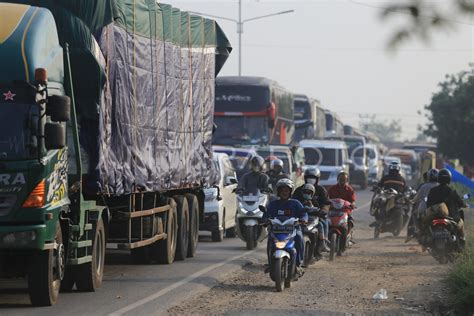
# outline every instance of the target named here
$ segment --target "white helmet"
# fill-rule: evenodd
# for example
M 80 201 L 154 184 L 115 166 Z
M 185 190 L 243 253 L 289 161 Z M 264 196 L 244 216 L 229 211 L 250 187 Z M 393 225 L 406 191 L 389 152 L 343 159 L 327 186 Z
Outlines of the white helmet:
M 294 188 L 294 184 L 292 180 L 285 178 L 284 179 L 280 179 L 276 184 L 276 187 L 277 191 L 282 187 L 289 187 L 292 192 Z

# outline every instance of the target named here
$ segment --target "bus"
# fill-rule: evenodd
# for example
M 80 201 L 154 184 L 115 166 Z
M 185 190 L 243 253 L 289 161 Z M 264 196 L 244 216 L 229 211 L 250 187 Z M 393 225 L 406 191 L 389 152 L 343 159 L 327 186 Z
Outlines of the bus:
M 326 119 L 325 112 L 318 100 L 308 98 L 306 95 L 299 94 L 294 96 L 294 112 L 295 134 L 295 141 L 299 141 L 305 139 L 309 139 L 324 138 L 326 129 Z
M 216 78 L 216 88 L 214 121 L 217 127 L 214 133 L 213 144 L 234 146 L 257 145 L 289 145 L 294 144 L 294 131 L 293 94 L 274 81 L 263 77 L 233 76 L 225 76 Z
M 344 134 L 344 125 L 340 119 L 337 115 L 337 114 L 329 110 L 325 110 L 326 122 L 326 132 L 325 137 L 336 136 L 343 136 Z

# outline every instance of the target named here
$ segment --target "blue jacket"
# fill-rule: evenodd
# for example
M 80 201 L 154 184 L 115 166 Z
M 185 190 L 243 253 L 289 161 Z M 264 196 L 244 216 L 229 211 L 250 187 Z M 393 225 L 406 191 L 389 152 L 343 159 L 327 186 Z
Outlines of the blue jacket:
M 280 200 L 275 200 L 269 203 L 268 207 L 264 217 L 267 218 L 272 218 L 285 216 L 286 217 L 295 217 L 308 222 L 308 215 L 306 210 L 302 204 L 297 200 L 293 199 L 285 200 L 286 201 Z

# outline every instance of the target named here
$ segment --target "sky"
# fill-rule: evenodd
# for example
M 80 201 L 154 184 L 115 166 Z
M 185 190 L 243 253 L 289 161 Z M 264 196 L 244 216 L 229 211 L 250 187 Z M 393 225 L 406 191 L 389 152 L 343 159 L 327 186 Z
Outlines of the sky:
M 242 18 L 246 19 L 285 10 L 295 10 L 295 12 L 244 23 L 242 42 L 242 74 L 268 77 L 275 80 L 293 92 L 306 94 L 321 101 L 323 106 L 338 113 L 345 124 L 358 125 L 360 115 L 376 115 L 378 120 L 402 119 L 403 139 L 415 138 L 418 133 L 417 126 L 426 123 L 423 113 L 418 114 L 430 100 L 438 84 L 447 75 L 470 69 L 469 63 L 474 61 L 474 18 L 461 17 L 453 22 L 454 29 L 441 31 L 433 33 L 431 41 L 427 43 L 417 40 L 404 43 L 394 52 L 387 49 L 390 36 L 394 34 L 397 27 L 406 23 L 407 16 L 401 13 L 387 21 L 380 18 L 384 0 L 316 0 L 310 1 L 242 0 Z M 203 0 L 165 1 L 177 8 L 238 19 L 238 0 L 207 1 Z M 235 22 L 217 19 L 234 47 L 234 51 L 219 75 L 236 75 L 238 71 L 238 41 Z

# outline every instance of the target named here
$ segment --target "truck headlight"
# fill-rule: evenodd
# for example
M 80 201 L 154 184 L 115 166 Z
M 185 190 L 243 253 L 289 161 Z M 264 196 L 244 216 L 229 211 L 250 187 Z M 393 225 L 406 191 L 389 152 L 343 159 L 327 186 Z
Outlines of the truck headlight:
M 25 232 L 17 232 L 8 234 L 3 237 L 3 243 L 6 245 L 12 245 L 14 244 L 25 245 L 30 242 L 36 240 L 36 232 L 34 231 L 27 231 Z

